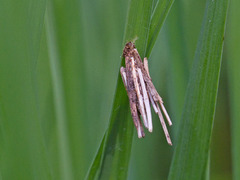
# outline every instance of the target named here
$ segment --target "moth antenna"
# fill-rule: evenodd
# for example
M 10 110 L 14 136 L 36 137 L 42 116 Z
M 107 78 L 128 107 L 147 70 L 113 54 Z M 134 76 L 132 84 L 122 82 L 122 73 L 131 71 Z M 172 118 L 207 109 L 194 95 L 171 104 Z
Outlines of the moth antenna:
M 134 43 L 135 45 L 135 43 L 138 39 L 137 35 L 132 41 L 132 43 Z

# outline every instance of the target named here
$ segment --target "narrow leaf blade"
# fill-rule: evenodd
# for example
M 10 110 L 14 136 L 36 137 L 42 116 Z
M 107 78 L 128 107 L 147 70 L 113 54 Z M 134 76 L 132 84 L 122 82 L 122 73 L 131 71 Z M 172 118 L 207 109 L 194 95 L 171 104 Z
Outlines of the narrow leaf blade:
M 151 20 L 150 30 L 149 31 L 148 43 L 146 53 L 146 55 L 148 58 L 154 45 L 156 41 L 157 37 L 164 22 L 167 17 L 168 14 L 174 1 L 175 0 L 158 0 L 155 7 L 154 8 Z
M 120 179 L 126 179 L 127 175 L 129 161 L 131 149 L 132 140 L 133 132 L 133 123 L 129 115 L 129 105 L 127 96 L 126 91 L 122 82 L 120 75 L 119 75 L 118 79 L 116 92 L 109 127 L 107 131 L 107 135 L 104 150 L 104 154 L 102 158 L 102 163 L 101 168 L 99 174 L 99 179 L 107 179 L 117 177 Z M 124 44 L 129 41 L 137 40 L 135 43 L 141 57 L 145 57 L 148 43 L 149 33 L 150 26 L 154 1 L 132 0 L 130 3 L 130 9 L 129 7 L 128 18 L 125 33 Z M 158 9 L 160 11 L 159 14 L 164 13 L 162 10 Z M 156 36 L 159 34 L 157 33 L 151 36 Z M 121 65 L 124 65 L 123 58 Z M 89 180 L 90 174 L 87 175 Z M 91 174 L 91 178 L 93 176 L 97 176 Z M 92 163 L 97 165 L 97 162 Z M 90 170 L 89 172 L 94 172 Z
M 240 14 L 239 9 L 240 5 L 240 1 L 236 0 L 232 0 L 230 5 L 229 16 L 229 25 L 227 37 L 227 55 L 228 67 L 229 89 L 230 100 L 231 122 L 231 131 L 232 157 L 233 179 L 236 180 L 240 179 L 240 140 L 239 142 L 240 134 L 240 116 L 239 112 L 240 106 L 240 95 L 239 91 L 240 87 L 240 83 L 239 79 L 240 77 L 240 73 L 239 69 L 240 65 L 239 57 L 240 37 L 239 33 L 240 31 L 239 16 Z
M 36 177 L 40 179 L 51 179 L 51 176 L 44 143 L 42 130 L 38 112 L 38 108 L 36 88 L 36 64 L 38 57 L 43 24 L 46 5 L 46 0 L 33 1 L 29 0 L 24 0 L 20 2 L 12 1 L 1 1 L 0 4 L 0 47 L 1 51 L 0 56 L 0 82 L 1 86 L 0 91 L 0 120 L 1 131 L 0 135 L 1 142 L 0 146 L 1 160 L 0 164 L 1 168 L 1 179 L 35 179 Z
M 133 132 L 133 123 L 130 117 L 129 108 L 129 104 L 127 94 L 121 79 L 121 75 L 118 76 L 117 87 L 110 122 L 107 132 L 106 140 L 103 139 L 102 144 L 105 140 L 105 144 L 103 154 L 101 161 L 100 172 L 93 170 L 89 170 L 90 174 L 87 175 L 87 179 L 106 179 L 118 177 L 118 179 L 126 179 L 127 175 L 129 160 L 131 151 Z M 164 21 L 171 6 L 169 5 L 164 8 L 158 2 L 157 8 L 153 7 L 156 3 L 152 0 L 148 1 L 140 0 L 131 0 L 128 14 L 128 18 L 125 32 L 124 43 L 136 40 L 135 44 L 139 52 L 141 57 L 149 56 L 152 49 L 148 49 L 149 41 L 149 37 L 154 40 L 151 41 L 152 45 L 154 44 L 161 27 Z M 153 9 L 155 9 L 154 21 L 152 20 L 153 14 Z M 168 0 L 164 0 L 161 4 L 167 4 Z M 121 66 L 125 65 L 122 58 L 122 60 Z M 95 161 L 100 161 L 99 158 L 95 158 Z M 157 25 L 152 26 L 151 23 L 156 23 Z M 170 5 L 174 2 L 171 0 L 169 3 Z M 93 162 L 93 165 L 99 163 L 97 162 Z M 91 174 L 92 171 L 95 174 Z M 96 168 L 92 166 L 91 168 Z
M 199 39 L 189 83 L 188 86 L 182 118 L 178 134 L 178 139 L 170 171 L 169 179 L 203 179 L 206 177 L 206 173 L 212 128 L 215 110 L 216 101 L 219 77 L 220 72 L 223 43 L 225 28 L 225 24 L 228 5 L 228 1 L 224 0 L 215 1 L 209 0 L 206 6 L 205 14 L 200 37 Z

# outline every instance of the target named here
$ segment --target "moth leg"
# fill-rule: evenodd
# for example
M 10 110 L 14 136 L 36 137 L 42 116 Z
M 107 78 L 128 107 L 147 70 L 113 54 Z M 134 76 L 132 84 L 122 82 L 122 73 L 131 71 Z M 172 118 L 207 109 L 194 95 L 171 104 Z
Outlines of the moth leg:
M 145 106 L 147 117 L 148 124 L 148 128 L 149 132 L 152 132 L 153 128 L 152 123 L 152 119 L 151 110 L 150 106 L 149 99 L 146 88 L 145 83 L 144 81 L 142 72 L 140 68 L 137 68 L 137 70 L 139 77 L 140 83 L 142 88 L 143 100 Z
M 134 63 L 134 58 L 131 58 L 132 74 L 135 90 L 137 94 L 139 106 L 140 112 L 142 116 L 145 127 L 148 128 L 148 123 L 146 115 L 144 106 L 143 102 L 143 98 L 141 93 L 140 90 L 140 86 L 138 82 L 138 78 L 136 70 Z

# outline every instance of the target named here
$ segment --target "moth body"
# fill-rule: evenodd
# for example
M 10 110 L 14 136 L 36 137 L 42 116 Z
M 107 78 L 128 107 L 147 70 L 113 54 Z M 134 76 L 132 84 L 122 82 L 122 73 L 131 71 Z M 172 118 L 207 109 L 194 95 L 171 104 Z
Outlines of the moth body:
M 163 112 L 167 120 L 169 125 L 173 125 L 166 110 L 163 104 L 162 98 L 161 98 L 153 84 L 149 74 L 149 71 L 147 58 L 144 58 L 144 63 L 143 63 L 137 50 L 133 42 L 128 42 L 125 46 L 123 52 L 123 56 L 125 59 L 125 68 L 121 67 L 120 71 L 123 81 L 123 82 L 128 94 L 131 112 L 134 124 L 137 130 L 138 136 L 140 138 L 144 137 L 145 135 L 140 117 L 141 114 L 144 126 L 148 129 L 149 133 L 153 131 L 151 110 L 150 107 L 150 101 L 154 110 L 158 115 L 166 137 L 168 144 L 172 145 L 172 144 L 162 113 Z

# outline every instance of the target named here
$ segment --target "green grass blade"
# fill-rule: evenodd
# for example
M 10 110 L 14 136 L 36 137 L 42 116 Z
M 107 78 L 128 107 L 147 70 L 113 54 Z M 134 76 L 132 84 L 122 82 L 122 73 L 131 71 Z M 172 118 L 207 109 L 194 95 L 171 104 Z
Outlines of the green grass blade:
M 48 45 L 49 52 L 50 66 L 51 71 L 52 75 L 52 80 L 54 96 L 54 102 L 56 117 L 57 134 L 58 142 L 59 154 L 59 158 L 60 164 L 59 162 L 60 175 L 61 173 L 60 178 L 63 179 L 69 179 L 69 180 L 73 179 L 73 174 L 71 166 L 72 166 L 71 161 L 69 146 L 69 140 L 66 123 L 67 125 L 67 121 L 66 106 L 64 91 L 63 81 L 63 77 L 60 64 L 60 59 L 58 47 L 56 39 L 55 20 L 54 22 L 53 10 L 51 2 L 51 0 L 48 4 L 48 6 L 45 21 L 46 19 L 46 29 Z
M 186 92 L 187 82 L 189 74 L 188 59 L 188 50 L 185 45 L 187 44 L 186 40 L 186 36 L 183 31 L 187 28 L 184 26 L 182 13 L 184 9 L 181 1 L 176 1 L 173 6 L 170 14 L 166 23 L 166 28 L 167 28 L 166 32 L 167 40 L 166 46 L 167 46 L 169 50 L 167 55 L 169 68 L 168 69 L 168 76 L 167 80 L 168 90 L 168 97 L 170 104 L 171 110 L 170 115 L 171 113 L 171 118 L 174 122 L 174 126 L 171 128 L 174 130 L 174 134 L 176 137 L 177 130 L 180 120 L 183 108 L 184 102 L 184 96 Z
M 240 66 L 239 56 L 240 38 L 240 34 L 239 36 L 240 29 L 239 18 L 240 14 L 239 9 L 240 5 L 240 1 L 236 0 L 232 0 L 230 4 L 229 15 L 229 22 L 227 38 L 227 54 L 228 68 L 229 82 L 230 100 L 231 122 L 232 154 L 232 163 L 233 175 L 233 179 L 236 180 L 240 179 L 240 140 L 239 142 L 240 134 L 240 116 L 239 112 L 240 106 L 240 95 L 239 91 L 240 87 L 240 80 L 239 82 L 240 74 L 239 68 Z
M 100 166 L 101 166 L 102 161 L 101 161 L 102 159 L 103 151 L 105 143 L 106 133 L 105 133 L 100 146 L 97 153 L 92 165 L 91 166 L 90 172 L 88 172 L 89 177 L 88 175 L 87 179 L 94 179 L 94 177 L 98 175 Z
M 120 179 L 126 179 L 127 176 L 128 166 L 131 151 L 133 132 L 133 123 L 129 115 L 129 106 L 127 94 L 123 84 L 120 75 L 118 79 L 114 102 L 109 126 L 107 131 L 107 135 L 105 143 L 101 166 L 99 170 L 99 176 L 93 175 L 88 175 L 88 180 L 90 176 L 94 177 L 98 179 L 110 179 L 116 177 Z M 138 48 L 139 52 L 142 56 L 144 55 L 147 43 L 148 29 L 142 27 L 148 27 L 150 21 L 152 5 L 152 1 L 140 1 L 132 0 L 130 3 L 130 7 L 128 15 L 128 20 L 125 33 L 124 43 L 128 41 L 132 40 L 137 37 L 136 45 Z M 123 59 L 122 64 L 123 66 Z
M 154 8 L 151 20 L 151 23 L 149 32 L 148 43 L 147 48 L 146 55 L 148 58 L 150 54 L 155 43 L 160 30 L 169 12 L 174 1 L 175 0 L 158 0 L 156 3 L 155 8 Z
M 61 1 L 57 0 L 48 1 L 52 4 L 52 13 L 51 15 L 54 21 L 53 25 L 50 21 L 53 30 L 52 32 L 56 42 L 52 45 L 57 47 L 57 66 L 58 70 L 61 74 L 61 76 L 56 76 L 58 79 L 53 79 L 53 83 L 59 79 L 61 84 L 61 88 L 63 92 L 56 97 L 54 105 L 59 106 L 58 100 L 61 101 L 60 96 L 64 95 L 62 102 L 63 106 L 59 113 L 64 113 L 64 122 L 65 133 L 58 129 L 59 133 L 64 133 L 67 138 L 67 147 L 63 148 L 68 148 L 67 152 L 69 161 L 70 168 L 74 178 L 83 179 L 87 169 L 85 164 L 87 163 L 88 156 L 87 156 L 89 145 L 86 145 L 85 136 L 89 133 L 88 122 L 90 122 L 91 117 L 86 117 L 87 103 L 93 99 L 86 94 L 88 85 L 86 81 L 91 78 L 85 76 L 87 70 L 85 54 L 87 54 L 83 36 L 83 29 L 85 26 L 82 21 L 82 10 L 81 1 L 77 0 L 70 0 L 72 1 L 64 0 Z M 53 86 L 55 90 L 59 90 L 56 86 L 58 83 Z M 55 62 L 51 68 L 54 71 Z M 98 54 L 97 49 L 93 54 Z M 64 140 L 60 137 L 59 135 L 59 140 Z M 64 171 L 60 170 L 57 174 Z M 63 158 L 62 154 L 60 157 Z M 52 51 L 50 53 L 51 56 Z
M 206 171 L 205 176 L 205 180 L 210 180 L 210 164 L 211 160 L 210 162 L 211 155 L 210 157 L 210 153 L 209 151 L 207 162 Z
M 208 0 L 201 32 L 196 51 L 195 57 L 187 91 L 187 95 L 185 102 L 182 118 L 178 134 L 178 139 L 169 175 L 169 179 L 203 179 L 206 177 L 206 173 L 212 128 L 215 110 L 216 101 L 221 62 L 226 17 L 228 5 L 228 1 L 224 0 L 214 1 Z
M 129 112 L 129 103 L 127 95 L 120 76 L 119 75 L 117 83 L 117 87 L 109 126 L 107 132 L 106 139 L 104 138 L 101 144 L 104 144 L 103 154 L 102 159 L 96 158 L 91 168 L 97 168 L 93 166 L 100 163 L 95 161 L 102 161 L 98 171 L 90 169 L 86 179 L 109 179 L 113 178 L 118 177 L 118 179 L 126 179 L 127 176 L 129 160 L 131 151 L 133 132 L 133 123 L 130 117 Z M 148 46 L 149 30 L 152 22 L 157 23 L 157 21 L 162 21 L 157 18 L 152 21 L 151 20 L 154 1 L 135 0 L 131 0 L 129 6 L 128 18 L 125 31 L 124 44 L 128 41 L 131 41 L 138 37 L 138 39 L 135 44 L 142 58 L 146 55 L 146 51 Z M 151 38 L 156 38 L 162 24 L 161 22 L 154 34 L 151 34 Z M 166 13 L 162 9 L 158 8 L 155 12 L 159 11 L 158 15 Z M 123 58 L 121 65 L 124 65 Z M 99 158 L 100 156 L 98 153 L 97 155 Z M 149 52 L 150 55 L 150 49 Z
M 125 32 L 124 41 L 123 40 L 124 46 L 126 42 L 131 41 L 137 38 L 137 40 L 135 44 L 139 52 L 141 57 L 145 56 L 146 52 L 147 45 L 147 41 L 149 36 L 149 29 L 151 21 L 152 8 L 153 4 L 153 0 L 146 2 L 142 0 L 140 1 L 135 0 L 131 0 L 129 6 L 127 21 Z
M 16 1 L 0 1 L 0 47 L 1 51 L 0 56 L 0 108 L 1 140 L 0 144 L 1 148 L 1 173 L 2 179 L 51 179 L 50 171 L 45 149 L 41 124 L 39 119 L 36 89 L 35 67 L 38 57 L 43 24 L 46 5 L 46 0 L 33 1 L 29 0 L 24 0 L 20 2 Z

